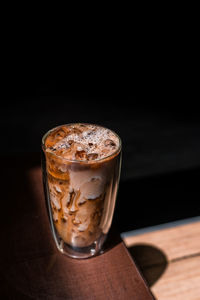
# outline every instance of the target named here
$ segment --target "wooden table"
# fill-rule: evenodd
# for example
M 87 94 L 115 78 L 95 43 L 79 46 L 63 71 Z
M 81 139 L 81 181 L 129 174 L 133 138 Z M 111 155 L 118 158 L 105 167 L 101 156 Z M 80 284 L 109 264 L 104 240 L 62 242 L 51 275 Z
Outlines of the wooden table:
M 153 299 L 152 293 L 157 300 L 185 300 L 200 300 L 200 218 L 195 219 L 126 233 L 122 234 L 126 247 L 120 239 L 113 239 L 113 244 L 107 245 L 107 249 L 104 254 L 91 259 L 78 261 L 65 257 L 57 251 L 52 238 L 45 208 L 42 187 L 41 172 L 38 162 L 28 157 L 26 165 L 24 158 L 13 160 L 6 158 L 2 161 L 2 193 L 0 227 L 1 238 L 0 257 L 0 299 L 52 299 L 99 300 L 103 299 L 128 300 L 142 300 Z M 140 268 L 147 282 L 151 288 L 152 295 L 147 286 L 135 265 L 134 260 Z
M 81 260 L 73 259 L 61 254 L 57 249 L 51 233 L 46 210 L 42 185 L 41 169 L 36 160 L 36 165 L 30 163 L 32 160 L 28 157 L 28 161 L 25 165 L 25 158 L 16 160 L 6 159 L 3 160 L 1 205 L 0 232 L 1 236 L 0 259 L 0 299 L 14 299 L 27 300 L 31 299 L 60 300 L 124 300 L 128 299 L 141 300 L 152 300 L 154 299 L 147 285 L 119 235 L 110 230 L 109 236 L 104 246 L 104 253 L 93 258 Z
M 200 217 L 190 219 L 184 220 L 140 230 L 129 232 L 122 234 L 125 243 L 141 270 L 144 276 L 151 287 L 151 290 L 157 300 L 199 300 L 200 298 Z

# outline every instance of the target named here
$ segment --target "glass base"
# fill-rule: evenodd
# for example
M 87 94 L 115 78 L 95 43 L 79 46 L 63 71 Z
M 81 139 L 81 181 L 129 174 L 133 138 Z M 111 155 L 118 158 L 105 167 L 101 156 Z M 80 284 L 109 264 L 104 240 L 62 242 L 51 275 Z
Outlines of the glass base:
M 98 240 L 91 244 L 90 246 L 86 247 L 74 247 L 65 243 L 61 238 L 60 241 L 57 245 L 58 250 L 63 254 L 64 254 L 72 258 L 83 259 L 84 259 L 103 253 L 103 251 L 102 246 L 106 239 L 106 235 L 101 235 Z

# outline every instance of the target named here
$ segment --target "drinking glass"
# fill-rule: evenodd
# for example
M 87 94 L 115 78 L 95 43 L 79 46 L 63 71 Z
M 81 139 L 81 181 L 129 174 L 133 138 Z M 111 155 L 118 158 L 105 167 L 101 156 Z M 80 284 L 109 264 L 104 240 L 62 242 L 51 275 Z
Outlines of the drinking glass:
M 59 130 L 61 126 L 52 129 L 45 134 L 42 139 L 42 162 L 43 180 L 45 197 L 51 229 L 57 247 L 60 252 L 74 258 L 87 258 L 96 255 L 101 251 L 112 222 L 116 199 L 120 175 L 121 163 L 121 141 L 117 134 L 113 132 L 118 139 L 119 143 L 117 149 L 110 155 L 99 159 L 87 161 L 79 160 L 70 160 L 63 157 L 52 152 L 47 151 L 45 141 L 50 134 L 55 130 Z

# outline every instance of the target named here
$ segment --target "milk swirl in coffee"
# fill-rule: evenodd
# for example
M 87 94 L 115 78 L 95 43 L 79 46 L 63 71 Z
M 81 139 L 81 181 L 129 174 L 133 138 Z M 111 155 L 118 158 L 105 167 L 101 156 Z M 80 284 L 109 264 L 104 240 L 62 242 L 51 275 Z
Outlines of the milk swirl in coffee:
M 72 247 L 87 247 L 99 239 L 101 235 L 106 235 L 111 225 L 115 202 L 120 164 L 118 157 L 120 150 L 120 142 L 118 136 L 112 131 L 103 127 L 95 125 L 78 123 L 60 126 L 50 131 L 44 140 L 44 147 L 46 159 L 46 171 L 47 181 L 52 218 L 56 232 L 61 241 Z

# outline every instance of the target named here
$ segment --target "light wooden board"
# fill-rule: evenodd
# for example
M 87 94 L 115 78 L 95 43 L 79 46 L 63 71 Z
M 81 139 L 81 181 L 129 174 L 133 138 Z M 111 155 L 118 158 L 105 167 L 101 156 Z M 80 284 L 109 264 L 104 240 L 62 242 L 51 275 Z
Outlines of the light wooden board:
M 196 257 L 193 257 L 177 261 L 169 264 L 166 270 L 157 282 L 152 286 L 151 290 L 158 300 L 200 300 L 200 256 Z
M 172 228 L 165 229 L 147 233 L 141 235 L 126 237 L 125 236 L 124 241 L 127 247 L 131 247 L 133 245 L 139 244 L 143 244 L 154 245 L 162 250 L 163 250 L 169 261 L 179 258 L 194 255 L 200 253 L 200 222 L 195 222 L 195 223 L 179 226 Z
M 151 282 L 151 289 L 157 300 L 170 300 L 174 299 L 179 300 L 200 300 L 200 222 L 193 223 L 146 233 L 140 235 L 123 237 L 126 245 L 130 250 L 138 247 L 141 251 L 140 266 L 148 282 L 152 275 L 163 263 L 163 261 L 159 261 L 158 257 L 156 262 L 142 250 L 146 249 L 157 249 L 166 260 L 165 265 L 160 275 L 156 280 Z

